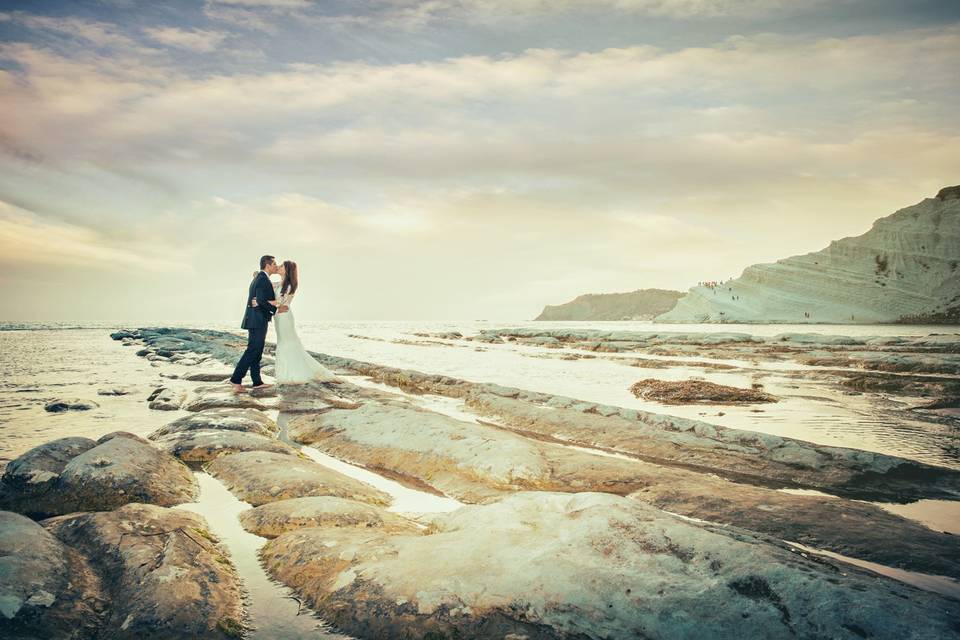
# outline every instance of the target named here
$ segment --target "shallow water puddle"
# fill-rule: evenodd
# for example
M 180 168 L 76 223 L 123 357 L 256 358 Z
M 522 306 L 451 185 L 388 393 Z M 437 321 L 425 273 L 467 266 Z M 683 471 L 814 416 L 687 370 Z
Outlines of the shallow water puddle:
M 811 548 L 795 542 L 785 541 L 791 546 L 804 553 L 819 556 L 826 557 L 850 564 L 913 586 L 923 590 L 937 593 L 949 597 L 960 600 L 960 581 L 947 576 L 941 576 L 908 571 L 846 556 L 828 551 Z
M 410 488 L 361 467 L 355 466 L 328 455 L 312 447 L 303 445 L 299 449 L 311 459 L 322 465 L 370 485 L 389 494 L 393 501 L 388 511 L 400 513 L 437 513 L 453 511 L 465 505 L 452 498 L 440 496 Z
M 259 563 L 258 550 L 266 543 L 266 539 L 252 534 L 243 529 L 238 519 L 240 513 L 252 506 L 238 499 L 220 482 L 205 472 L 194 472 L 200 488 L 199 502 L 179 505 L 175 508 L 191 511 L 204 517 L 213 533 L 219 538 L 227 549 L 241 579 L 247 595 L 246 607 L 250 622 L 256 628 L 246 637 L 257 640 L 294 640 L 304 638 L 322 638 L 330 640 L 345 640 L 350 637 L 330 632 L 319 618 L 293 598 L 289 589 L 271 580 Z
M 795 488 L 781 488 L 776 490 L 782 493 L 801 496 L 812 496 L 835 499 L 843 499 L 838 496 L 820 491 L 819 490 Z
M 908 504 L 870 503 L 896 515 L 918 522 L 934 530 L 960 535 L 960 502 L 941 500 L 922 500 Z
M 874 506 L 904 518 L 921 524 L 935 531 L 960 535 L 960 502 L 943 500 L 926 499 L 906 504 L 887 503 L 867 501 L 860 501 Z M 787 488 L 781 488 L 776 491 L 793 495 L 810 496 L 842 500 L 842 497 L 816 490 Z
M 396 481 L 359 466 L 346 462 L 322 452 L 316 448 L 301 444 L 290 439 L 287 430 L 287 425 L 291 415 L 277 412 L 267 412 L 277 423 L 280 428 L 277 438 L 298 449 L 312 460 L 326 467 L 372 486 L 390 495 L 392 499 L 391 506 L 386 510 L 398 513 L 439 513 L 453 511 L 465 505 L 452 498 L 410 488 Z
M 358 386 L 382 391 L 399 396 L 412 404 L 447 416 L 464 422 L 479 423 L 479 417 L 465 408 L 465 404 L 461 399 L 432 394 L 415 394 L 407 392 L 397 387 L 374 381 L 367 376 L 353 375 L 341 375 L 346 379 Z

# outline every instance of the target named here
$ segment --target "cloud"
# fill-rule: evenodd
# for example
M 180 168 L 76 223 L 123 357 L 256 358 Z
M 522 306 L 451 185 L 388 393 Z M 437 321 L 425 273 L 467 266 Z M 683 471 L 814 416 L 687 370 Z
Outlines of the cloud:
M 731 166 L 711 150 L 717 148 L 738 158 L 751 158 L 762 173 L 785 164 L 773 152 L 795 160 L 808 155 L 799 149 L 851 144 L 855 139 L 887 133 L 904 144 L 950 130 L 957 89 L 950 81 L 960 40 L 957 26 L 894 35 L 814 40 L 776 36 L 736 38 L 715 45 L 670 51 L 642 45 L 585 52 L 538 49 L 502 56 L 464 56 L 429 62 L 386 65 L 361 62 L 292 65 L 277 71 L 194 76 L 144 59 L 105 60 L 63 56 L 26 44 L 0 46 L 0 54 L 24 70 L 0 73 L 0 96 L 7 106 L 0 132 L 7 145 L 29 155 L 67 161 L 118 163 L 188 160 L 229 164 L 267 162 L 294 169 L 310 163 L 341 174 L 371 172 L 394 176 L 553 175 L 614 178 L 629 166 L 658 174 L 657 166 Z
M 801 5 L 789 0 L 385 0 L 352 4 L 353 11 L 321 14 L 322 21 L 346 24 L 374 24 L 384 27 L 413 29 L 444 21 L 468 23 L 495 23 L 525 21 L 568 14 L 605 13 L 634 14 L 685 20 L 730 17 L 763 16 L 778 13 L 800 13 L 827 4 L 827 0 L 809 0 Z M 234 0 L 239 5 L 247 0 Z
M 0 265 L 6 266 L 27 264 L 68 268 L 72 267 L 131 268 L 146 272 L 167 271 L 184 272 L 184 264 L 159 254 L 149 243 L 122 241 L 116 241 L 91 228 L 55 221 L 7 203 L 0 200 Z
M 766 16 L 776 14 L 791 15 L 810 12 L 826 4 L 828 0 L 809 0 L 802 4 L 785 0 L 368 0 L 360 2 L 337 2 L 319 3 L 308 0 L 207 0 L 204 11 L 209 19 L 220 20 L 245 28 L 273 32 L 278 29 L 276 22 L 280 16 L 292 16 L 300 23 L 320 28 L 335 26 L 350 30 L 358 35 L 370 30 L 390 33 L 393 29 L 414 30 L 430 26 L 455 25 L 492 25 L 534 23 L 539 20 L 584 15 L 623 14 L 682 20 L 696 20 Z M 854 0 L 839 0 L 845 4 Z
M 120 28 L 114 24 L 75 17 L 54 17 L 15 12 L 0 15 L 4 16 L 6 20 L 16 21 L 31 29 L 51 31 L 72 37 L 76 37 L 101 47 L 132 47 L 136 45 L 135 41 L 121 32 Z
M 265 15 L 261 12 L 246 8 L 206 3 L 203 10 L 205 17 L 211 20 L 223 22 L 243 29 L 261 31 L 271 34 L 276 33 L 278 28 L 270 16 Z
M 229 34 L 219 31 L 194 29 L 188 30 L 175 27 L 144 28 L 145 33 L 152 39 L 166 45 L 202 53 L 213 52 Z
M 312 4 L 311 0 L 207 0 L 211 4 L 216 4 L 231 5 L 249 7 L 276 8 L 296 8 L 307 7 Z
M 581 99 L 635 104 L 664 103 L 677 98 L 715 108 L 713 116 L 722 115 L 722 109 L 762 102 L 776 92 L 794 95 L 805 104 L 820 101 L 846 109 L 859 91 L 880 89 L 908 95 L 953 88 L 949 81 L 955 52 L 960 49 L 960 29 L 954 27 L 886 37 L 810 40 L 776 37 L 736 38 L 715 47 L 664 51 L 642 45 L 589 52 L 534 50 L 499 57 L 466 56 L 433 62 L 387 65 L 351 62 L 324 65 L 300 64 L 279 72 L 235 74 L 196 78 L 168 74 L 164 69 L 143 64 L 105 68 L 102 60 L 68 59 L 31 46 L 5 46 L 3 56 L 29 69 L 11 91 L 23 97 L 41 82 L 57 79 L 65 90 L 83 93 L 88 78 L 114 75 L 116 84 L 134 83 L 142 88 L 142 99 L 124 104 L 123 115 L 156 120 L 154 110 L 164 110 L 168 118 L 182 115 L 167 108 L 189 104 L 193 110 L 187 117 L 206 114 L 240 123 L 274 113 L 286 116 L 347 108 L 346 115 L 356 119 L 372 114 L 406 119 L 427 108 L 434 115 L 435 108 L 486 101 L 492 106 L 510 103 L 540 109 L 572 109 Z M 105 110 L 117 105 L 107 99 Z M 909 79 L 909 90 L 900 84 Z M 803 92 L 819 92 L 804 98 Z

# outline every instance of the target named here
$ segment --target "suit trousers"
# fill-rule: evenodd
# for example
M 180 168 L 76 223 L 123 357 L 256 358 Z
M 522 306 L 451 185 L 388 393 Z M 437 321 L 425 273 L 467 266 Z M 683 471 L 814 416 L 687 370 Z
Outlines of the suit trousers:
M 248 371 L 248 369 L 254 386 L 263 384 L 260 373 L 260 364 L 264 349 L 268 326 L 265 326 L 248 330 L 248 343 L 245 351 L 238 362 L 230 381 L 235 384 L 241 384 Z

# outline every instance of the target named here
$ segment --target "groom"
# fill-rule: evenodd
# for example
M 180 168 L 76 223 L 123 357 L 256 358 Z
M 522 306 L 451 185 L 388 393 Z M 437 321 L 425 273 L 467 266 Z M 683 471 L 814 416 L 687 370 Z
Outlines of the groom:
M 260 365 L 269 323 L 276 312 L 285 310 L 284 306 L 277 307 L 273 286 L 269 276 L 279 272 L 274 256 L 265 255 L 260 258 L 260 271 L 256 273 L 249 287 L 247 302 L 241 328 L 248 330 L 248 341 L 246 349 L 239 361 L 230 380 L 236 393 L 244 392 L 242 381 L 249 369 L 254 389 L 261 389 L 270 386 L 263 383 L 260 374 Z

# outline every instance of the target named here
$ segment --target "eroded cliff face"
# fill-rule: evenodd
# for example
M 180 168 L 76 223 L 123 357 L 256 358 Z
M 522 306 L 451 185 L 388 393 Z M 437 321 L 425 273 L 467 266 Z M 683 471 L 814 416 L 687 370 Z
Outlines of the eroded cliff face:
M 740 277 L 713 287 L 695 286 L 669 311 L 655 318 L 660 322 L 716 322 L 879 323 L 905 321 L 959 322 L 956 311 L 960 306 L 960 186 L 944 188 L 934 197 L 880 219 L 864 235 L 835 241 L 822 251 L 748 267 Z
M 672 308 L 678 299 L 685 295 L 681 292 L 661 289 L 643 289 L 631 292 L 603 294 L 584 294 L 569 302 L 559 305 L 547 305 L 535 320 L 553 321 L 560 320 L 648 320 Z

